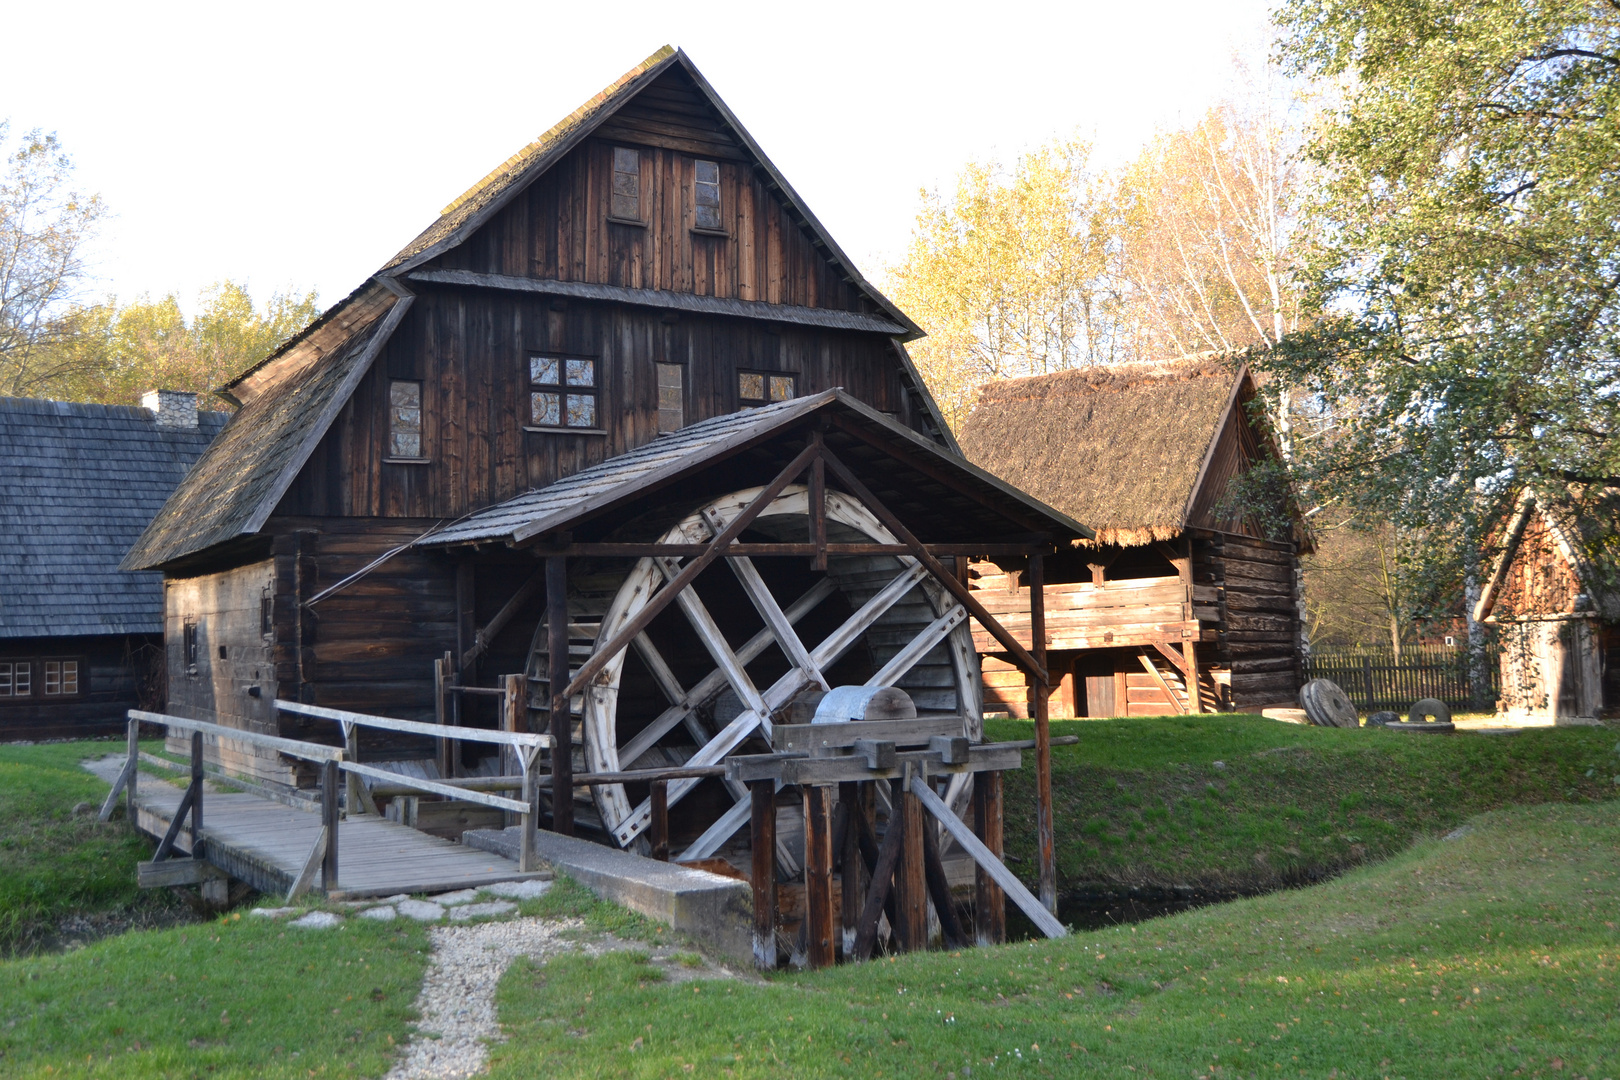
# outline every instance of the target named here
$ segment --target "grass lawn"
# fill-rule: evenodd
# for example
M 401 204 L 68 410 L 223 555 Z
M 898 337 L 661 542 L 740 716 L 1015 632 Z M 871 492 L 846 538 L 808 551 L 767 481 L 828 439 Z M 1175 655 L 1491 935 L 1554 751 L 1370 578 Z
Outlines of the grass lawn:
M 1620 802 L 1510 809 L 1477 817 L 1458 840 L 1424 840 L 1408 852 L 1314 888 L 1287 891 L 1121 928 L 986 950 L 925 954 L 817 973 L 773 977 L 767 984 L 711 981 L 666 985 L 659 971 L 636 953 L 515 964 L 502 983 L 498 1004 L 511 1040 L 493 1049 L 494 1077 L 733 1077 L 1081 1075 L 1209 1077 L 1620 1077 L 1620 869 Z
M 1425 736 L 1374 730 L 1300 727 L 1257 717 L 1217 716 L 1053 722 L 1053 734 L 1078 736 L 1079 744 L 1053 748 L 1059 889 L 1070 895 L 1119 887 L 1188 885 L 1218 893 L 1259 891 L 1323 878 L 1353 865 L 1394 855 L 1422 836 L 1440 835 L 1476 813 L 1507 806 L 1606 799 L 1620 795 L 1620 759 L 1614 730 L 1602 728 L 1546 728 L 1510 735 Z M 1035 877 L 1034 763 L 1028 754 L 1024 770 L 1006 774 L 1006 836 L 1010 865 L 1032 885 Z M 1029 721 L 986 721 L 989 738 L 1029 738 Z
M 0 870 L 0 958 L 54 943 L 69 920 L 78 925 L 66 937 L 94 936 L 125 926 L 171 921 L 186 909 L 167 890 L 141 891 L 136 886 L 134 863 L 150 857 L 152 844 L 136 835 L 121 818 L 99 824 L 95 818 L 108 786 L 80 766 L 82 760 L 123 752 L 123 742 L 99 741 L 0 747 Z M 95 809 L 74 815 L 73 806 L 86 802 Z
M 336 930 L 310 931 L 236 913 L 218 920 L 189 926 L 131 932 L 69 953 L 0 962 L 0 1074 L 7 1077 L 234 1078 L 381 1076 L 388 1069 L 395 1046 L 406 1039 L 428 953 L 426 930 L 407 919 L 386 924 L 352 919 Z

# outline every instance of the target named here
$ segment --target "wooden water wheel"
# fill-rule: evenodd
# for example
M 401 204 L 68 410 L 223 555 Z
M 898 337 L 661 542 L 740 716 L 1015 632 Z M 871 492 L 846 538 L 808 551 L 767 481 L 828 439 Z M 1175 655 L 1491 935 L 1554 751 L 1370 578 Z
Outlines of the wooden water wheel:
M 979 669 L 964 609 L 908 555 L 828 555 L 826 572 L 811 571 L 803 559 L 727 557 L 710 566 L 573 700 L 576 767 L 594 772 L 719 763 L 731 755 L 768 749 L 771 726 L 797 695 L 844 682 L 904 688 L 922 712 L 961 715 L 966 735 L 979 738 Z M 682 559 L 645 557 L 630 566 L 569 581 L 570 673 L 637 617 L 661 584 L 681 571 Z M 675 849 L 680 860 L 713 856 L 748 821 L 749 799 L 744 786 L 715 779 L 670 782 L 671 833 L 688 841 Z M 650 824 L 650 804 L 643 791 L 612 783 L 590 789 L 602 826 L 622 846 L 632 846 Z M 659 543 L 702 544 L 732 523 L 763 490 L 752 487 L 709 501 L 658 535 Z M 824 497 L 828 542 L 896 544 L 896 538 L 855 498 L 829 489 Z M 768 542 L 805 537 L 810 509 L 806 487 L 786 487 L 749 526 L 749 534 Z M 549 629 L 542 619 L 529 650 L 530 709 L 537 726 L 549 724 Z M 950 793 L 954 803 L 965 799 L 965 784 Z

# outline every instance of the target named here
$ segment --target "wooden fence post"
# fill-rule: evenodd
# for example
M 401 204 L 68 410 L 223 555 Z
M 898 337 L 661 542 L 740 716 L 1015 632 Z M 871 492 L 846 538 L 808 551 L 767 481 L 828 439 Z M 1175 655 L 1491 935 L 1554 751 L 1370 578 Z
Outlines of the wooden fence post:
M 193 732 L 191 740 L 191 785 L 195 792 L 191 808 L 190 825 L 191 855 L 192 859 L 200 859 L 204 857 L 201 833 L 203 826 L 203 798 L 204 790 L 203 745 L 201 732 Z
M 126 785 L 126 815 L 130 826 L 138 831 L 136 798 L 137 794 L 137 781 L 139 774 L 139 720 L 131 717 L 128 722 L 127 740 L 129 773 Z
M 322 863 L 322 888 L 329 893 L 337 887 L 338 877 L 339 803 L 338 794 L 340 769 L 336 761 L 323 762 L 322 773 L 322 821 L 328 837 Z
M 448 690 L 450 657 L 447 653 L 445 657 L 437 658 L 433 661 L 434 678 L 435 722 L 442 727 L 448 725 Z M 442 780 L 450 778 L 451 761 L 450 756 L 451 740 L 442 737 L 437 740 L 436 755 L 438 771 Z
M 519 826 L 521 831 L 519 849 L 519 872 L 533 872 L 535 861 L 534 849 L 539 818 L 539 785 L 536 773 L 538 766 L 537 753 L 523 772 L 523 800 L 528 810 L 520 816 Z
M 1376 711 L 1380 703 L 1376 695 L 1371 657 L 1363 656 L 1363 672 L 1366 690 L 1366 696 L 1365 709 L 1369 712 Z
M 510 734 L 527 730 L 527 680 L 524 674 L 509 674 L 503 677 L 502 712 L 502 728 Z M 512 775 L 512 770 L 518 766 L 518 748 L 514 746 L 502 746 L 498 749 L 499 775 Z M 510 827 L 514 822 L 515 814 L 511 811 L 503 811 L 503 827 Z
M 660 861 L 669 861 L 668 796 L 668 782 L 663 780 L 654 780 L 649 784 L 651 858 Z

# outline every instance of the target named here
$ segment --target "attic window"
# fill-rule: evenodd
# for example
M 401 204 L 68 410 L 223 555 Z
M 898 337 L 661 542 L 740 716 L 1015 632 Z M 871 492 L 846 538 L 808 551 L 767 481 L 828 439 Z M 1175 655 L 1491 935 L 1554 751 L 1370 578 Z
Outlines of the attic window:
M 684 426 L 684 370 L 682 364 L 658 363 L 656 367 L 658 392 L 658 406 L 657 429 L 660 433 L 674 432 Z
M 615 147 L 613 151 L 613 167 L 612 188 L 609 217 L 613 220 L 638 224 L 643 224 L 640 208 L 640 152 L 629 148 Z
M 702 231 L 722 232 L 719 174 L 719 166 L 715 161 L 695 160 L 694 192 L 695 228 Z
M 531 356 L 530 361 L 530 422 L 535 428 L 598 429 L 597 386 L 598 363 L 595 359 L 546 356 Z
M 738 374 L 738 395 L 739 407 L 743 409 L 760 407 L 772 403 L 793 399 L 796 395 L 796 377 L 789 374 L 768 373 L 743 371 Z
M 422 459 L 422 385 L 420 381 L 404 380 L 391 380 L 389 386 L 389 439 L 387 453 L 388 459 L 414 461 Z

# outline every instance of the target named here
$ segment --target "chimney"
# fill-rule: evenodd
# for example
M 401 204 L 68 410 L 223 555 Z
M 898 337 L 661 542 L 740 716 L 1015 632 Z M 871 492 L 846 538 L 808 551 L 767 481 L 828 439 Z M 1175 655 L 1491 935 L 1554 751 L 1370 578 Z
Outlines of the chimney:
M 161 428 L 184 429 L 198 429 L 197 393 L 193 392 L 160 389 L 143 393 L 141 400 L 142 406 L 152 412 L 157 426 Z

